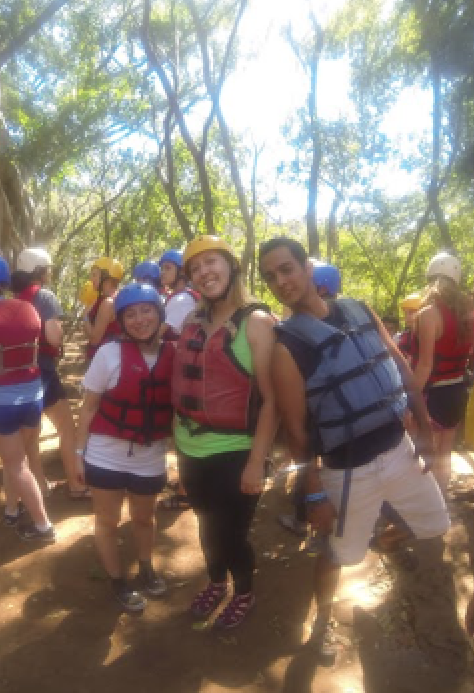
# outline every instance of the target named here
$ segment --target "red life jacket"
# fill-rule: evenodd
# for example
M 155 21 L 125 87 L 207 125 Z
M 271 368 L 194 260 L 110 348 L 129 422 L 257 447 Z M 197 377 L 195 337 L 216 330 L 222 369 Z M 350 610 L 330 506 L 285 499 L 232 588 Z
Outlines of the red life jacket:
M 435 384 L 464 377 L 468 360 L 473 348 L 474 340 L 473 334 L 462 341 L 459 339 L 456 318 L 452 310 L 447 307 L 443 302 L 437 300 L 436 305 L 442 316 L 443 322 L 443 335 L 435 342 L 433 366 L 427 385 L 428 387 Z M 416 338 L 416 350 L 415 365 L 418 358 L 418 339 Z
M 29 382 L 39 377 L 39 369 L 37 363 L 38 346 L 41 333 L 41 320 L 35 308 L 27 302 L 14 298 L 9 299 L 0 299 L 0 386 Z
M 170 343 L 162 343 L 156 364 L 150 371 L 137 344 L 129 340 L 119 341 L 121 356 L 121 369 L 117 385 L 102 395 L 98 411 L 95 414 L 89 429 L 91 433 L 109 436 L 141 444 L 149 445 L 154 441 L 170 436 L 173 412 L 171 402 L 171 380 L 175 350 L 175 346 Z
M 122 329 L 120 323 L 115 319 L 109 323 L 99 344 L 95 345 L 88 343 L 86 347 L 86 357 L 91 360 L 101 345 L 115 340 L 122 335 Z M 92 325 L 95 323 L 100 306 L 105 299 L 105 296 L 99 296 L 90 310 L 88 314 L 89 320 Z
M 255 310 L 263 309 L 268 313 L 268 308 L 262 304 L 252 304 L 240 309 L 219 329 L 208 338 L 204 326 L 204 311 L 199 311 L 185 325 L 178 342 L 173 375 L 173 403 L 178 413 L 201 425 L 192 432 L 199 433 L 208 430 L 233 433 L 240 432 L 254 433 L 261 401 L 254 376 L 245 370 L 235 357 L 231 348 L 243 319 Z
M 62 346 L 58 347 L 52 346 L 47 340 L 45 334 L 45 322 L 41 316 L 41 333 L 39 343 L 39 354 L 53 358 L 60 358 L 63 354 L 63 350 Z M 18 294 L 18 298 L 28 302 L 34 306 L 34 300 L 41 289 L 41 285 L 37 284 L 32 284 Z

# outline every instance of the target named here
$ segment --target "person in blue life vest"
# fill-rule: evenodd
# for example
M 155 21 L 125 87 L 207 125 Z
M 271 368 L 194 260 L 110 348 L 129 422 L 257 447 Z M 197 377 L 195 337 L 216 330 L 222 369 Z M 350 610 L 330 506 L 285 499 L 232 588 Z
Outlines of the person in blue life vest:
M 8 263 L 0 256 L 0 455 L 3 465 L 3 477 L 6 501 L 3 522 L 5 526 L 16 527 L 21 539 L 53 543 L 56 538 L 55 530 L 47 515 L 41 491 L 28 463 L 28 452 L 32 446 L 40 420 L 43 402 L 43 386 L 37 361 L 38 346 L 41 336 L 41 320 L 35 308 L 28 302 L 13 298 L 7 298 L 5 294 L 11 279 Z M 25 507 L 29 512 L 31 523 L 21 524 L 21 515 Z
M 110 579 L 113 594 L 123 608 L 130 612 L 141 612 L 147 603 L 141 591 L 155 597 L 162 595 L 166 589 L 165 581 L 155 571 L 152 561 L 155 527 L 154 513 L 157 494 L 162 491 L 166 482 L 165 455 L 172 424 L 171 382 L 175 345 L 171 342 L 162 342 L 157 335 L 164 315 L 163 299 L 151 285 L 133 283 L 125 286 L 118 292 L 114 300 L 115 311 L 123 332 L 121 339 L 102 345 L 96 353 L 84 377 L 85 397 L 79 416 L 76 457 L 79 479 L 91 488 L 95 518 L 95 542 L 102 563 Z M 123 574 L 118 551 L 117 538 L 123 502 L 127 494 L 139 565 L 138 580 L 140 591 L 134 590 Z
M 189 313 L 195 309 L 200 296 L 189 284 L 184 272 L 182 252 L 176 249 L 169 249 L 164 252 L 159 261 L 159 265 L 161 272 L 161 282 L 168 292 L 165 308 L 165 320 L 161 329 L 161 335 L 166 339 L 178 339 L 184 322 Z
M 278 519 L 279 523 L 286 529 L 300 537 L 306 536 L 308 524 L 307 523 L 306 504 L 305 500 L 306 492 L 305 488 L 306 482 L 306 472 L 304 467 L 300 467 L 296 475 L 295 485 L 293 491 L 293 501 L 295 512 L 291 514 L 279 514 Z M 337 295 L 341 290 L 341 275 L 339 269 L 332 264 L 320 260 L 310 259 L 313 269 L 313 281 L 317 289 L 318 294 L 326 300 L 330 300 L 335 299 Z
M 95 260 L 91 268 L 91 279 L 94 289 L 98 292 L 98 296 L 94 304 L 86 313 L 84 317 L 83 328 L 89 343 L 86 349 L 86 357 L 89 362 L 99 347 L 103 344 L 116 339 L 121 333 L 121 327 L 116 318 L 114 307 L 114 298 L 124 274 L 123 266 L 117 259 L 102 257 Z
M 311 462 L 308 466 L 306 502 L 309 522 L 321 533 L 328 535 L 327 546 L 316 558 L 314 584 L 317 612 L 310 641 L 321 664 L 333 664 L 336 652 L 330 622 L 332 604 L 342 566 L 356 564 L 364 558 L 383 502 L 388 501 L 419 539 L 440 536 L 449 528 L 449 519 L 443 498 L 435 479 L 428 470 L 434 454 L 430 423 L 422 395 L 406 362 L 379 319 L 364 303 L 348 298 L 327 302 L 320 297 L 311 279 L 311 272 L 303 245 L 292 239 L 279 236 L 261 245 L 258 259 L 261 275 L 276 298 L 291 309 L 294 315 L 276 326 L 277 341 L 272 358 L 272 380 L 278 409 L 289 438 L 294 459 L 299 463 L 321 456 L 322 468 Z M 416 455 L 402 425 L 407 396 L 420 433 Z M 424 454 L 425 466 L 420 465 L 418 453 Z
M 61 457 L 67 479 L 69 499 L 80 500 L 88 497 L 88 490 L 77 481 L 75 474 L 75 425 L 66 391 L 58 373 L 58 366 L 63 350 L 63 330 L 62 321 L 64 314 L 56 295 L 48 288 L 52 260 L 48 252 L 41 248 L 31 247 L 21 251 L 17 259 L 17 269 L 12 276 L 12 288 L 17 298 L 30 302 L 39 313 L 42 323 L 42 330 L 39 345 L 38 360 L 44 387 L 43 411 L 54 425 L 59 437 Z M 29 455 L 30 464 L 44 495 L 48 495 L 51 486 L 44 475 L 39 452 L 39 429 L 37 439 Z
M 432 421 L 435 440 L 436 457 L 433 472 L 444 495 L 446 495 L 451 474 L 451 455 L 458 425 L 464 419 L 468 398 L 466 368 L 474 346 L 474 334 L 473 305 L 471 297 L 460 288 L 462 270 L 460 260 L 448 252 L 442 251 L 433 257 L 427 267 L 428 288 L 423 299 L 423 307 L 418 311 L 414 330 L 413 367 L 416 383 L 426 394 L 427 408 Z
M 202 296 L 202 306 L 189 316 L 179 338 L 173 376 L 173 402 L 176 412 L 174 436 L 179 455 L 179 475 L 190 503 L 198 518 L 200 543 L 205 559 L 209 582 L 193 601 L 189 610 L 197 618 L 208 618 L 228 595 L 227 573 L 231 574 L 233 582 L 233 597 L 214 622 L 218 627 L 233 628 L 241 623 L 255 603 L 253 590 L 254 554 L 249 538 L 250 525 L 262 490 L 265 462 L 275 434 L 276 421 L 272 389 L 270 385 L 270 362 L 274 339 L 272 318 L 263 304 L 256 303 L 247 295 L 242 281 L 240 263 L 229 244 L 216 236 L 201 236 L 188 243 L 184 256 L 185 273 Z

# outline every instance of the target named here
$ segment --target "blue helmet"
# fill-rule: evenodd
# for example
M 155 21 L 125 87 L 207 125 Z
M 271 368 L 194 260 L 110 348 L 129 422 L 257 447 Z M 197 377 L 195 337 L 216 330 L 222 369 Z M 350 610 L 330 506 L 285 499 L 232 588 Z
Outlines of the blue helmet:
M 117 316 L 120 311 L 132 305 L 140 303 L 150 303 L 156 306 L 161 320 L 164 318 L 164 299 L 158 293 L 154 287 L 148 284 L 134 283 L 130 283 L 123 287 L 117 294 L 114 300 L 114 305 Z
M 2 257 L 0 257 L 0 284 L 4 284 L 9 285 L 11 277 L 10 272 L 9 266 L 5 259 Z
M 328 295 L 334 296 L 341 290 L 341 277 L 338 268 L 331 264 L 320 261 L 316 261 L 313 273 L 313 281 L 318 289 L 325 288 Z
M 159 265 L 161 268 L 164 262 L 169 262 L 174 263 L 180 270 L 183 266 L 183 256 L 182 252 L 176 249 L 169 249 L 164 252 L 159 261 Z
M 137 264 L 133 271 L 133 277 L 137 280 L 142 280 L 151 279 L 155 282 L 158 282 L 160 278 L 160 269 L 159 265 L 156 261 L 150 260 L 146 260 Z

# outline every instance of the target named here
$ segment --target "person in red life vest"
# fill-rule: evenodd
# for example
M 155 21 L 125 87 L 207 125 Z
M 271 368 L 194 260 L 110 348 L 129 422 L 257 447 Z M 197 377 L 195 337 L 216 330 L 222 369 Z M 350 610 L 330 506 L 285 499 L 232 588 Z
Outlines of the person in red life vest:
M 161 330 L 161 336 L 166 339 L 177 339 L 181 331 L 184 322 L 189 313 L 195 309 L 200 295 L 190 287 L 183 270 L 183 257 L 181 252 L 176 249 L 169 249 L 163 253 L 159 261 L 159 265 L 161 272 L 161 282 L 168 292 L 166 299 L 165 310 L 165 320 Z
M 9 266 L 0 256 L 0 454 L 3 464 L 3 476 L 6 500 L 4 515 L 4 524 L 11 527 L 17 527 L 20 537 L 26 540 L 37 540 L 54 543 L 56 537 L 54 528 L 47 515 L 40 489 L 35 477 L 29 468 L 27 450 L 31 449 L 40 422 L 43 400 L 43 386 L 37 361 L 38 344 L 41 336 L 41 320 L 36 310 L 30 303 L 14 298 L 6 298 L 5 293 L 10 281 Z M 20 516 L 26 506 L 32 521 L 30 524 L 20 525 Z
M 254 554 L 248 539 L 249 530 L 262 488 L 265 459 L 269 452 L 276 429 L 275 409 L 270 381 L 270 362 L 273 344 L 273 320 L 262 304 L 252 303 L 245 293 L 239 262 L 230 246 L 223 240 L 214 236 L 202 236 L 189 243 L 184 254 L 184 270 L 201 295 L 203 307 L 187 318 L 179 339 L 173 375 L 173 402 L 176 410 L 175 443 L 180 454 L 179 473 L 190 503 L 198 517 L 200 542 L 205 558 L 209 580 L 207 587 L 198 594 L 191 605 L 192 615 L 204 619 L 215 610 L 228 593 L 227 572 L 232 576 L 234 588 L 233 598 L 217 618 L 216 625 L 227 629 L 239 625 L 255 602 L 252 586 Z
M 96 260 L 91 269 L 91 280 L 99 295 L 93 306 L 86 314 L 84 318 L 84 331 L 89 341 L 86 351 L 87 359 L 91 360 L 99 346 L 118 337 L 121 332 L 121 327 L 115 316 L 114 305 L 114 297 L 124 273 L 121 263 L 115 259 L 104 257 Z
M 110 578 L 114 595 L 125 610 L 132 612 L 143 610 L 147 600 L 124 579 L 118 553 L 117 536 L 124 498 L 127 494 L 139 563 L 139 580 L 142 590 L 152 596 L 159 596 L 167 589 L 164 580 L 156 574 L 152 564 L 152 551 L 155 531 L 154 512 L 157 494 L 161 492 L 166 482 L 165 456 L 172 423 L 171 380 L 175 346 L 173 342 L 160 342 L 158 332 L 164 313 L 163 300 L 152 286 L 133 282 L 122 288 L 114 299 L 116 314 L 123 331 L 122 339 L 102 345 L 96 353 L 84 378 L 85 397 L 79 418 L 77 460 L 79 478 L 91 488 L 95 515 L 95 539 L 98 552 L 105 569 Z
M 61 456 L 68 483 L 69 495 L 70 499 L 82 499 L 87 496 L 87 489 L 78 483 L 75 473 L 75 425 L 65 389 L 57 372 L 57 366 L 62 353 L 63 330 L 62 325 L 63 310 L 56 296 L 46 286 L 49 280 L 49 274 L 52 263 L 50 255 L 42 248 L 28 248 L 20 252 L 17 261 L 17 270 L 12 277 L 12 287 L 17 297 L 31 303 L 39 313 L 42 323 L 42 329 L 39 346 L 38 360 L 44 387 L 44 395 L 43 410 L 56 428 L 59 437 Z M 43 493 L 47 495 L 50 490 L 50 485 L 44 475 L 39 452 L 39 429 L 36 442 L 29 455 L 30 464 Z
M 161 329 L 162 339 L 177 340 L 181 331 L 184 322 L 187 317 L 196 307 L 200 295 L 189 287 L 183 268 L 183 257 L 181 251 L 174 249 L 169 249 L 163 253 L 159 262 L 162 286 L 167 289 L 165 304 L 165 320 Z M 177 486 L 174 493 L 159 501 L 158 508 L 166 510 L 186 510 L 190 508 L 183 485 L 178 481 Z
M 446 494 L 451 472 L 451 454 L 457 427 L 464 418 L 468 395 L 465 379 L 466 368 L 474 343 L 474 335 L 471 298 L 460 289 L 461 263 L 457 258 L 443 251 L 432 258 L 427 269 L 429 288 L 424 300 L 424 307 L 419 310 L 416 321 L 416 345 L 413 367 L 417 384 L 426 394 L 428 411 L 433 423 L 437 456 L 433 472 L 444 495 Z

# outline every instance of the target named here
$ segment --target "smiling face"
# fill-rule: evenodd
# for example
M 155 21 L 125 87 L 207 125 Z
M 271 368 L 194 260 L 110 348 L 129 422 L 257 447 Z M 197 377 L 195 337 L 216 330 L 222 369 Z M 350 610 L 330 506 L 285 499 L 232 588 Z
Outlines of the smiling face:
M 312 268 L 310 264 L 301 264 L 292 254 L 288 247 L 282 245 L 267 253 L 261 257 L 260 266 L 261 275 L 271 292 L 279 302 L 291 308 L 295 306 L 303 300 L 311 290 L 315 290 L 311 278 Z
M 157 308 L 152 303 L 142 302 L 126 307 L 123 311 L 121 318 L 124 330 L 131 338 L 140 341 L 148 341 L 158 330 L 160 325 L 160 321 Z
M 231 275 L 232 269 L 229 260 L 220 252 L 212 250 L 208 250 L 200 253 L 189 260 L 188 267 L 189 276 L 195 289 L 206 299 L 211 300 L 220 298 L 225 292 L 231 280 Z

